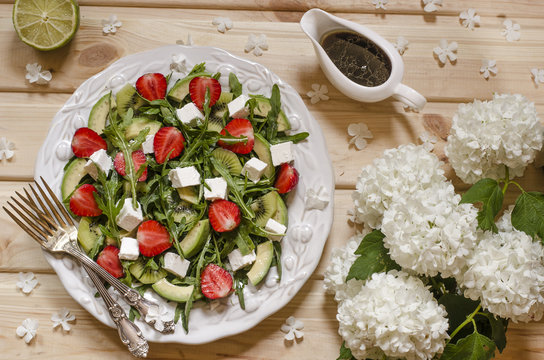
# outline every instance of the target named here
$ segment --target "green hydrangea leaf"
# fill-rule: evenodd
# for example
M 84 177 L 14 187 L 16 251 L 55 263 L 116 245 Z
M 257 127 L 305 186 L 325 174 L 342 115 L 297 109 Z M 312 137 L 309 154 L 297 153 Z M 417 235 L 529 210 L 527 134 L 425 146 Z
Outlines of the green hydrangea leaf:
M 345 342 L 343 342 L 340 349 L 340 353 L 338 358 L 335 360 L 355 360 L 355 359 L 352 354 L 350 349 L 345 346 Z
M 512 225 L 517 229 L 524 232 L 533 237 L 537 234 L 542 239 L 544 239 L 544 194 L 537 192 L 523 192 L 516 201 L 514 209 L 511 215 Z
M 481 203 L 482 207 L 478 214 L 477 218 L 479 226 L 482 230 L 491 230 L 496 233 L 498 230 L 495 224 L 495 218 L 502 207 L 504 196 L 498 182 L 496 180 L 485 178 L 476 183 L 463 195 L 460 203 Z
M 492 340 L 485 336 L 476 332 L 460 340 L 456 344 L 448 343 L 440 359 L 443 360 L 488 360 L 493 358 L 494 356 L 496 346 Z

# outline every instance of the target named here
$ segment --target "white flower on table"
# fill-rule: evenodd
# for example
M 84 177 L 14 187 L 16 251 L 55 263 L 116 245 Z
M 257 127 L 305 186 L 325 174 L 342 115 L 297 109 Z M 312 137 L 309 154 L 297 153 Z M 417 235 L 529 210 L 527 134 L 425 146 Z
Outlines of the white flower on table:
M 29 318 L 27 318 L 21 323 L 23 324 L 16 328 L 16 334 L 20 337 L 22 337 L 24 341 L 28 344 L 36 335 L 39 324 L 38 320 Z
M 146 322 L 150 322 L 155 321 L 154 326 L 156 330 L 161 331 L 164 329 L 164 323 L 173 320 L 175 315 L 176 303 L 169 303 L 164 300 L 154 293 L 152 290 L 148 289 L 144 294 L 144 298 L 153 302 L 158 305 L 151 306 L 145 318 Z
M 30 272 L 27 273 L 19 272 L 19 281 L 16 283 L 17 287 L 21 289 L 23 293 L 28 294 L 37 286 L 38 282 L 38 281 L 35 277 L 34 273 Z
M 187 70 L 186 60 L 187 60 L 185 55 L 180 53 L 181 54 L 176 54 L 172 55 L 170 67 L 170 69 L 180 73 L 185 73 Z
M 427 131 L 424 131 L 424 132 L 420 134 L 419 138 L 422 143 L 422 146 L 429 152 L 430 152 L 434 149 L 434 145 L 438 140 L 436 136 L 432 135 Z
M 325 84 L 321 85 L 316 83 L 317 84 L 312 84 L 312 90 L 308 92 L 307 91 L 307 96 L 311 98 L 311 103 L 314 104 L 322 100 L 329 100 L 329 96 L 325 94 L 329 93 L 328 92 L 328 88 Z
M 302 330 L 304 328 L 304 324 L 302 321 L 298 320 L 293 316 L 291 316 L 286 319 L 286 323 L 281 326 L 281 331 L 285 333 L 284 339 L 288 341 L 292 341 L 295 339 L 299 339 L 303 338 L 304 334 Z
M 217 26 L 217 30 L 222 33 L 224 33 L 228 30 L 231 30 L 233 27 L 233 23 L 231 19 L 227 17 L 215 17 L 212 22 L 212 24 Z
M 519 41 L 521 36 L 520 29 L 521 29 L 519 24 L 515 23 L 510 19 L 506 19 L 503 23 L 504 28 L 501 32 L 501 35 L 505 36 L 507 41 L 511 42 L 515 41 Z
M 447 39 L 441 39 L 438 47 L 434 47 L 433 51 L 438 57 L 439 61 L 444 65 L 449 57 L 450 62 L 453 62 L 457 60 L 457 56 L 456 54 L 458 47 L 457 42 L 453 41 L 450 43 L 448 43 Z
M 482 73 L 485 79 L 489 79 L 490 75 L 491 74 L 495 75 L 498 73 L 498 69 L 496 64 L 496 60 L 492 60 L 484 59 L 482 61 L 482 65 L 480 69 L 480 73 Z
M 424 10 L 426 12 L 433 12 L 438 10 L 438 6 L 442 6 L 442 4 L 443 0 L 423 0 Z
M 52 79 L 52 75 L 50 71 L 46 70 L 42 71 L 42 66 L 37 63 L 27 64 L 26 67 L 27 74 L 26 74 L 25 78 L 29 80 L 30 83 L 35 83 L 41 85 L 47 84 Z
M 116 14 L 111 14 L 108 20 L 102 20 L 103 32 L 105 34 L 114 34 L 117 32 L 117 28 L 121 27 L 122 26 L 122 22 L 118 20 Z
M 459 17 L 463 26 L 473 31 L 475 27 L 480 25 L 480 16 L 476 14 L 476 10 L 472 8 L 469 8 L 469 9 L 460 13 Z
M 374 5 L 376 9 L 380 9 L 386 10 L 386 8 L 385 6 L 388 2 L 388 0 L 372 0 L 372 4 Z
M 533 77 L 533 82 L 534 80 L 535 85 L 544 84 L 544 69 L 540 69 L 534 68 L 530 70 Z M 1 159 L 1 155 L 0 157 Z
M 324 186 L 320 186 L 317 192 L 314 188 L 307 189 L 305 196 L 305 208 L 308 210 L 316 209 L 318 210 L 322 210 L 328 205 L 329 201 L 329 194 L 327 190 Z
M 0 137 L 0 161 L 5 160 L 3 159 L 8 160 L 12 158 L 14 154 L 14 150 L 15 146 L 13 142 L 9 141 L 4 137 Z
M 53 323 L 53 328 L 55 328 L 61 325 L 64 331 L 70 331 L 71 329 L 71 325 L 67 322 L 72 322 L 76 319 L 74 314 L 70 314 L 70 310 L 66 308 L 62 308 L 59 312 L 52 314 L 51 319 Z
M 408 40 L 404 37 L 402 36 L 398 36 L 395 44 L 393 44 L 399 53 L 399 54 L 403 55 L 404 53 L 407 49 L 409 44 Z
M 353 144 L 359 151 L 365 148 L 367 144 L 367 139 L 372 139 L 373 135 L 366 124 L 361 122 L 362 123 L 354 123 L 349 125 L 347 130 L 349 136 L 352 136 L 352 138 L 349 142 L 349 146 Z
M 254 56 L 262 56 L 264 51 L 268 50 L 269 47 L 268 47 L 266 35 L 262 34 L 261 33 L 258 37 L 254 34 L 250 34 L 248 38 L 248 40 L 245 46 L 245 52 L 249 52 L 253 51 Z

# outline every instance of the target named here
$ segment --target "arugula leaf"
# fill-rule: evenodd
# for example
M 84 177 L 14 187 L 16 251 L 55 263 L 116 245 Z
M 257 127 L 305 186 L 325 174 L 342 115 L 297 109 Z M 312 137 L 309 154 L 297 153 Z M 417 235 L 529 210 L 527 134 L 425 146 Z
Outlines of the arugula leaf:
M 276 138 L 277 134 L 277 119 L 281 110 L 281 104 L 280 93 L 278 85 L 274 84 L 272 88 L 272 92 L 270 100 L 271 110 L 268 112 L 267 119 L 266 137 L 268 141 Z
M 446 345 L 446 347 L 440 358 L 442 360 L 488 360 L 493 358 L 494 356 L 496 346 L 492 340 L 485 336 L 476 332 L 475 332 L 470 335 L 460 340 L 455 344 L 450 343 Z
M 352 279 L 365 280 L 370 277 L 373 273 L 387 271 L 395 269 L 400 271 L 400 266 L 393 261 L 390 257 L 387 250 L 383 244 L 383 238 L 386 236 L 379 230 L 375 230 L 365 236 L 355 253 L 355 254 L 360 255 L 355 261 L 351 267 L 345 281 Z
M 516 201 L 514 208 L 511 215 L 511 219 L 513 227 L 528 234 L 534 238 L 536 234 L 540 237 L 541 241 L 544 241 L 544 194 L 537 192 L 523 192 Z
M 270 144 L 276 144 L 284 142 L 291 141 L 296 144 L 304 140 L 309 136 L 309 132 L 303 132 L 288 136 L 279 137 L 270 140 Z
M 242 93 L 242 86 L 237 77 L 232 71 L 229 75 L 229 84 L 231 91 L 233 94 L 233 98 L 235 98 L 241 95 Z
M 495 224 L 495 218 L 502 206 L 504 196 L 500 187 L 496 180 L 485 178 L 474 184 L 462 197 L 460 203 L 473 203 L 482 202 L 482 208 L 478 213 L 477 217 L 479 226 L 482 230 L 491 230 L 496 233 L 498 230 Z
M 281 281 L 282 273 L 281 256 L 282 252 L 281 243 L 277 241 L 273 241 L 274 252 L 275 260 L 275 264 L 277 268 L 278 274 L 278 282 L 280 282 Z
M 113 170 L 109 181 L 106 177 L 105 173 L 97 166 L 98 174 L 98 180 L 101 186 L 97 186 L 98 194 L 94 193 L 94 197 L 99 207 L 108 220 L 106 226 L 108 234 L 102 231 L 103 235 L 109 236 L 119 241 L 120 237 L 116 219 L 124 203 L 124 198 L 119 199 L 118 193 L 122 185 L 118 178 L 117 172 Z
M 335 360 L 355 360 L 355 356 L 354 358 L 353 356 L 350 349 L 345 346 L 345 340 L 341 345 L 339 357 Z

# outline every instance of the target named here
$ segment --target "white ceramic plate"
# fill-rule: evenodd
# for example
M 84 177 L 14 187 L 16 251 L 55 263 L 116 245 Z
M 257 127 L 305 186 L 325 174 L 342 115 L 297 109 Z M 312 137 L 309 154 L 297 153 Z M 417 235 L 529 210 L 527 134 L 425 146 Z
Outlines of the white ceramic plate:
M 273 83 L 279 84 L 283 109 L 291 122 L 295 132 L 307 130 L 310 134 L 308 140 L 295 145 L 295 165 L 301 176 L 296 190 L 290 194 L 288 202 L 289 222 L 288 234 L 282 241 L 282 257 L 283 271 L 281 282 L 274 281 L 274 270 L 258 289 L 246 290 L 246 309 L 242 310 L 237 302 L 236 296 L 232 296 L 215 309 L 200 301 L 190 313 L 189 334 L 185 333 L 179 321 L 173 334 L 164 335 L 155 331 L 141 321 L 136 321 L 148 340 L 158 342 L 176 342 L 190 344 L 204 343 L 246 331 L 287 304 L 295 295 L 316 268 L 332 224 L 334 181 L 332 167 L 320 127 L 310 114 L 296 91 L 263 66 L 234 56 L 220 49 L 208 47 L 190 47 L 173 45 L 124 57 L 83 83 L 54 117 L 47 137 L 38 154 L 35 170 L 35 177 L 43 176 L 59 195 L 64 166 L 72 155 L 70 143 L 75 130 L 86 125 L 91 108 L 99 98 L 109 91 L 117 92 L 127 81 L 133 84 L 143 73 L 158 72 L 168 75 L 172 56 L 182 54 L 186 55 L 188 72 L 196 64 L 204 62 L 211 73 L 221 72 L 220 82 L 223 88 L 228 88 L 228 74 L 234 71 L 242 84 L 244 93 L 261 94 L 269 97 Z M 56 272 L 69 294 L 98 320 L 109 326 L 114 327 L 102 299 L 93 297 L 96 292 L 89 278 L 73 260 L 67 257 L 54 256 L 44 251 L 47 260 Z M 329 203 L 325 210 L 305 209 L 305 194 L 308 189 L 319 189 L 322 185 L 328 193 Z M 174 72 L 171 84 L 184 75 Z

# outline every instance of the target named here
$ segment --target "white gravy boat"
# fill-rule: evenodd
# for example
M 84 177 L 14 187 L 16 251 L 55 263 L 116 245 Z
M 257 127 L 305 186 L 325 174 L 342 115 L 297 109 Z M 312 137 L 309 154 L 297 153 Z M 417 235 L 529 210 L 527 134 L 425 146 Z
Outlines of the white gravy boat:
M 413 89 L 401 83 L 404 71 L 404 64 L 401 56 L 392 44 L 372 30 L 366 27 L 330 14 L 320 9 L 311 9 L 304 14 L 300 22 L 301 28 L 311 40 L 323 71 L 331 83 L 339 90 L 347 96 L 358 101 L 369 102 L 378 102 L 391 96 L 416 110 L 422 109 L 426 103 L 426 98 Z M 351 30 L 373 42 L 388 56 L 391 63 L 391 72 L 389 78 L 380 85 L 372 87 L 363 86 L 349 79 L 335 65 L 321 46 L 320 42 L 325 34 L 340 30 Z

